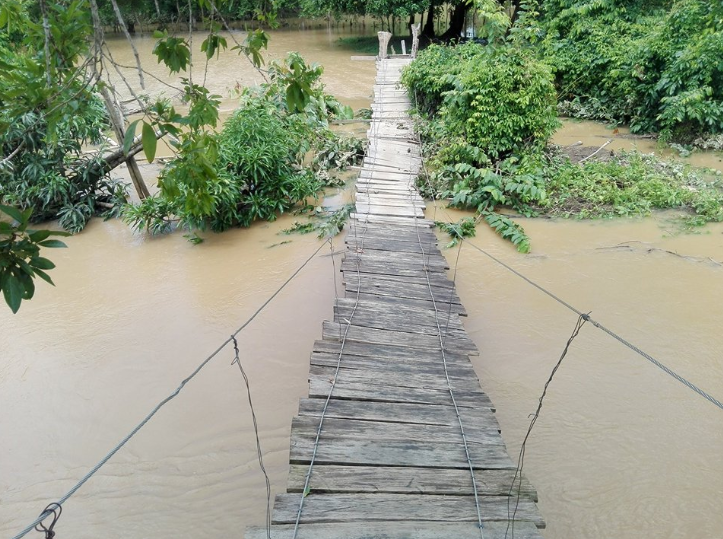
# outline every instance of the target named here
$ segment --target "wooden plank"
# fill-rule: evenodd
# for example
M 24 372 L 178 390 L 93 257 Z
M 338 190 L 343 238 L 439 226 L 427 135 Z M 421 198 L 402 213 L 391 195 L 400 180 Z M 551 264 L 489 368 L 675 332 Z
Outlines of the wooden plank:
M 403 359 L 398 359 L 391 361 L 370 356 L 359 356 L 343 354 L 340 359 L 338 354 L 318 352 L 314 352 L 310 356 L 311 373 L 314 368 L 335 369 L 338 363 L 341 372 L 361 372 L 362 376 L 369 377 L 368 372 L 374 372 L 378 378 L 390 375 L 409 375 L 411 385 L 419 379 L 417 375 L 425 375 L 444 376 L 444 366 L 441 360 L 438 362 L 422 361 L 418 359 L 409 360 Z M 452 380 L 463 378 L 478 381 L 477 375 L 470 363 L 447 361 L 447 372 Z
M 373 237 L 362 237 L 347 235 L 346 242 L 352 249 L 358 247 L 362 246 L 366 249 L 371 249 L 383 251 L 391 251 L 401 253 L 414 253 L 419 255 L 420 266 L 423 259 L 421 255 L 425 255 L 429 253 L 435 252 L 439 253 L 437 246 L 437 241 L 436 236 L 433 243 L 424 243 L 409 241 L 404 242 L 387 239 L 380 239 Z
M 426 284 L 408 283 L 401 281 L 396 282 L 383 280 L 369 280 L 362 278 L 361 281 L 349 279 L 345 284 L 347 293 L 354 293 L 359 292 L 366 295 L 373 295 L 383 302 L 386 298 L 401 299 L 414 299 L 427 301 L 431 303 L 437 303 L 437 309 L 448 310 L 449 303 L 461 306 L 461 302 L 454 289 L 438 287 L 433 285 L 431 289 Z M 362 299 L 372 299 L 366 297 Z
M 429 309 L 434 307 L 434 303 L 430 300 L 407 298 L 402 298 L 391 295 L 373 294 L 371 293 L 359 292 L 359 299 L 381 301 L 397 305 L 410 305 L 417 306 L 421 308 Z M 467 313 L 463 305 L 454 303 L 449 304 L 441 301 L 436 301 L 436 308 L 458 314 L 461 316 L 467 316 Z M 354 297 L 356 297 L 356 293 L 353 293 Z
M 424 214 L 422 208 L 402 208 L 377 205 L 370 205 L 358 203 L 356 205 L 356 214 L 370 214 L 382 216 L 413 217 L 423 218 Z
M 344 356 L 354 356 L 392 361 L 418 361 L 442 363 L 442 357 L 440 349 L 430 350 L 416 350 L 405 347 L 390 345 L 350 342 L 345 343 L 343 351 Z M 333 354 L 338 354 L 342 351 L 340 343 L 336 341 L 316 340 L 313 346 L 313 352 Z M 445 354 L 447 364 L 456 363 L 471 364 L 467 355 L 450 351 Z
M 446 271 L 441 267 L 430 267 L 425 270 L 423 267 L 413 266 L 408 264 L 386 263 L 382 261 L 361 258 L 356 260 L 343 259 L 340 270 L 345 272 L 354 271 L 371 274 L 416 277 L 424 277 L 427 271 L 431 274 L 437 274 L 441 276 L 446 276 Z
M 436 330 L 438 325 L 444 330 L 465 331 L 459 316 L 447 312 L 421 309 L 404 306 L 392 307 L 386 303 L 364 300 L 358 301 L 354 298 L 336 298 L 334 309 L 335 314 L 342 318 L 347 319 L 352 318 L 352 312 L 355 325 L 365 325 L 369 327 L 392 327 L 388 325 L 384 326 L 370 318 L 377 315 L 385 319 L 385 324 L 430 327 Z M 408 330 L 412 332 L 418 331 L 411 328 Z
M 453 406 L 406 403 L 395 403 L 364 401 L 355 401 L 332 398 L 329 402 L 325 417 L 353 419 L 394 423 L 407 423 L 423 425 L 458 425 L 459 421 Z M 477 428 L 499 428 L 495 415 L 490 409 L 483 407 L 461 407 L 459 411 L 464 425 L 477 426 Z M 299 409 L 299 416 L 320 416 L 326 399 L 310 398 L 300 400 Z
M 360 213 L 354 212 L 349 215 L 352 220 L 356 220 L 363 223 L 373 223 L 396 224 L 399 226 L 426 227 L 430 228 L 434 226 L 434 222 L 428 219 L 410 218 L 375 215 L 367 215 Z
M 447 468 L 470 469 L 460 434 L 459 441 L 445 443 L 343 438 L 327 437 L 316 448 L 315 462 L 321 465 L 407 466 L 443 469 Z M 474 469 L 514 469 L 515 467 L 506 452 L 503 445 L 493 445 L 475 443 L 467 445 Z M 314 437 L 291 436 L 290 463 L 301 464 L 310 462 L 315 446 Z
M 397 192 L 396 195 L 388 195 L 384 193 L 357 193 L 355 197 L 357 204 L 376 205 L 386 205 L 400 207 L 418 207 L 423 209 L 426 207 L 426 203 L 418 197 L 407 195 Z
M 347 238 L 368 237 L 395 241 L 416 242 L 420 240 L 426 245 L 437 245 L 438 239 L 435 232 L 424 227 L 420 227 L 416 229 L 393 227 L 385 225 L 359 225 L 352 223 L 348 228 Z
M 458 443 L 462 441 L 460 425 L 416 425 L 347 419 L 325 418 L 322 427 L 321 436 L 324 440 L 334 438 L 341 438 L 395 441 L 403 442 Z M 500 447 L 504 447 L 504 442 L 496 429 L 470 427 L 465 427 L 465 432 L 468 442 Z M 292 437 L 304 437 L 315 440 L 318 430 L 320 417 L 302 416 L 292 419 Z M 508 484 L 508 491 L 512 479 L 511 475 Z
M 476 522 L 457 523 L 453 522 L 392 522 L 388 521 L 370 522 L 361 522 L 323 524 L 303 524 L 295 533 L 295 525 L 272 525 L 271 530 L 271 539 L 467 539 L 480 539 L 480 533 Z M 488 522 L 483 529 L 483 539 L 511 539 L 506 522 Z M 535 525 L 527 522 L 516 522 L 514 528 L 514 539 L 543 539 Z M 247 528 L 245 535 L 246 539 L 267 539 L 267 530 L 262 527 Z
M 461 495 L 473 494 L 471 475 L 469 470 L 448 469 L 441 473 L 436 469 L 412 467 L 379 467 L 328 465 L 320 465 L 313 468 L 310 484 L 310 491 L 317 493 L 341 493 L 370 492 L 406 494 Z M 509 496 L 510 488 L 515 474 L 514 470 L 502 469 L 500 470 L 475 470 L 478 496 Z M 305 464 L 291 464 L 288 482 L 288 492 L 302 492 L 308 468 Z M 524 476 L 519 490 L 521 498 L 537 501 L 537 492 Z M 518 490 L 516 486 L 512 495 L 516 496 Z
M 385 385 L 383 381 L 375 384 L 351 381 L 340 375 L 332 390 L 333 374 L 323 376 L 311 375 L 309 381 L 309 394 L 311 398 L 325 399 L 331 393 L 333 397 L 340 399 L 354 400 L 356 402 L 373 402 L 452 406 L 452 402 L 448 389 L 444 388 L 424 388 L 406 387 L 398 385 Z M 484 406 L 489 409 L 488 398 L 481 390 L 477 389 L 473 391 L 454 389 L 455 401 L 459 407 L 474 408 L 480 406 Z
M 374 283 L 386 282 L 391 283 L 412 283 L 425 286 L 432 285 L 436 300 L 438 296 L 441 300 L 448 300 L 449 292 L 454 289 L 454 283 L 448 279 L 446 275 L 437 273 L 427 275 L 426 273 L 419 277 L 406 277 L 391 275 L 386 272 L 374 274 L 362 273 L 354 268 L 348 271 L 343 271 L 344 279 L 344 283 L 348 283 L 356 285 L 361 282 L 362 285 L 370 285 Z M 437 289 L 441 289 L 439 297 L 437 294 Z
M 363 520 L 368 521 L 410 521 L 477 522 L 478 516 L 474 496 L 433 496 L 402 494 L 312 494 L 305 497 L 301 523 L 343 522 Z M 277 494 L 272 519 L 274 523 L 292 523 L 296 521 L 301 494 L 297 493 Z M 483 522 L 508 520 L 508 497 L 483 497 L 479 499 L 481 515 Z M 530 522 L 543 529 L 545 525 L 534 504 L 528 500 L 520 500 L 516 513 L 517 520 Z
M 438 251 L 428 253 L 423 256 L 419 253 L 406 253 L 377 250 L 364 245 L 363 249 L 359 248 L 351 249 L 344 254 L 345 258 L 351 261 L 362 260 L 366 260 L 382 262 L 387 261 L 393 263 L 413 265 L 420 267 L 426 266 L 430 268 L 434 268 L 449 269 L 448 262 Z
M 324 321 L 322 334 L 324 340 L 341 340 L 342 336 L 348 341 L 377 344 L 387 344 L 415 349 L 440 349 L 440 340 L 437 334 L 432 335 L 418 332 L 411 332 L 382 329 L 353 325 L 341 324 L 330 321 Z M 475 344 L 464 333 L 449 329 L 444 335 L 443 339 L 445 352 L 450 351 L 472 355 L 479 355 Z

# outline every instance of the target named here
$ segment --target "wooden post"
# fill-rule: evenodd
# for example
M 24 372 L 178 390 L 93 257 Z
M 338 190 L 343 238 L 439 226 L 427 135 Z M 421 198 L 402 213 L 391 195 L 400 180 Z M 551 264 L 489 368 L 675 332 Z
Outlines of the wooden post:
M 401 42 L 402 55 L 406 55 L 406 43 L 404 39 L 402 39 Z
M 388 56 L 387 52 L 388 46 L 392 36 L 392 32 L 378 31 L 379 47 L 379 56 L 378 54 L 379 59 L 386 59 Z
M 412 40 L 411 57 L 412 59 L 416 58 L 419 42 L 419 36 L 421 25 L 421 23 L 411 25 L 412 36 Z
M 125 134 L 124 123 L 120 112 L 107 88 L 101 86 L 100 93 L 105 103 L 106 107 L 112 127 L 118 141 L 119 146 L 123 149 Z M 126 162 L 132 182 L 140 199 L 142 200 L 151 195 L 143 179 L 142 175 L 134 157 L 129 156 Z

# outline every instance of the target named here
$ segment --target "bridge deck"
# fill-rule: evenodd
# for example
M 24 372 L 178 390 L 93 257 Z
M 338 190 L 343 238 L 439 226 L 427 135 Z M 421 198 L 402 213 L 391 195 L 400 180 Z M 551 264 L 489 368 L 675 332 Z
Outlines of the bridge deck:
M 309 398 L 302 400 L 292 424 L 288 491 L 275 497 L 271 535 L 272 539 L 502 539 L 508 526 L 509 492 L 515 470 L 501 437 L 491 401 L 482 390 L 467 355 L 478 354 L 459 318 L 466 313 L 446 273 L 447 263 L 436 246 L 436 237 L 423 213 L 424 202 L 414 185 L 421 166 L 420 151 L 407 111 L 410 105 L 406 92 L 396 87 L 401 69 L 408 59 L 387 59 L 378 65 L 368 154 L 357 182 L 356 208 L 346 240 L 347 248 L 342 266 L 347 296 L 336 301 L 334 320 L 323 323 L 323 339 L 315 343 L 311 357 Z M 523 479 L 514 525 L 515 538 L 537 539 L 544 522 L 536 509 L 536 491 Z M 474 469 L 483 528 L 480 534 L 470 466 Z M 313 465 L 296 536 L 294 530 L 312 457 Z M 246 539 L 261 539 L 267 536 L 265 527 L 247 529 Z M 322 428 L 315 457 L 314 446 L 323 412 Z M 464 449 L 461 424 L 465 432 L 468 450 Z M 324 413 L 324 407 L 335 379 L 332 395 Z

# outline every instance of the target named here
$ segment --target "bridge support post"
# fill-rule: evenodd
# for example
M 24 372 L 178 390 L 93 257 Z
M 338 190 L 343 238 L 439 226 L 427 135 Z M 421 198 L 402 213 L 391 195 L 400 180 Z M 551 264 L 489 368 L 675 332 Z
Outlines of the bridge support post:
M 378 59 L 386 59 L 388 56 L 387 49 L 388 51 L 388 45 L 392 37 L 392 33 L 383 31 L 378 31 L 379 47 L 379 52 Z
M 411 24 L 412 40 L 411 57 L 412 59 L 416 58 L 417 53 L 419 44 L 419 36 L 421 25 L 421 23 Z

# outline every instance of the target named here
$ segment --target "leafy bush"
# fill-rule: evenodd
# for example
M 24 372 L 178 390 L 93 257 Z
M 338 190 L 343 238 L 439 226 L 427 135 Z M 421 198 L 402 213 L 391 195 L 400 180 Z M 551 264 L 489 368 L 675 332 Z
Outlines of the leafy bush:
M 424 152 L 431 156 L 430 190 L 438 196 L 448 198 L 453 206 L 476 209 L 493 229 L 523 252 L 529 251 L 529 240 L 522 229 L 509 218 L 493 213 L 498 207 L 509 207 L 525 215 L 534 215 L 535 207 L 545 200 L 546 192 L 541 154 L 549 138 L 557 127 L 556 96 L 550 68 L 535 58 L 529 48 L 511 42 L 485 46 L 469 43 L 455 47 L 430 46 L 403 73 L 402 81 L 417 98 L 419 109 L 428 116 L 418 122 L 418 128 L 424 140 Z
M 179 156 L 163 168 L 159 178 L 161 193 L 125 210 L 125 219 L 135 227 L 154 233 L 168 232 L 177 226 L 191 230 L 210 229 L 218 233 L 234 226 L 248 226 L 255 220 L 273 220 L 281 213 L 319 192 L 324 184 L 317 172 L 323 165 L 343 167 L 359 153 L 357 143 L 337 138 L 328 129 L 329 117 L 351 117 L 352 111 L 324 92 L 319 80 L 323 70 L 317 65 L 307 65 L 297 53 L 291 53 L 284 63 L 274 63 L 269 67 L 270 81 L 259 88 L 245 89 L 240 96 L 240 107 L 226 122 L 220 133 L 211 132 L 207 126 L 216 124 L 218 96 L 209 96 L 204 88 L 187 86 L 191 108 L 187 118 L 179 117 L 173 109 L 158 108 L 159 116 L 168 120 L 158 124 L 178 137 Z M 313 167 L 305 169 L 303 165 L 310 150 L 318 156 L 312 159 Z M 168 123 L 170 121 L 190 127 L 183 131 Z M 197 236 L 191 236 L 192 241 L 199 241 Z
M 612 0 L 545 0 L 543 4 L 542 26 L 546 32 L 541 51 L 556 69 L 556 81 L 562 102 L 571 102 L 565 112 L 580 111 L 586 117 L 629 123 L 633 132 L 659 131 L 665 140 L 676 139 L 687 142 L 703 133 L 723 133 L 723 64 L 719 61 L 723 54 L 723 4 L 701 0 L 661 0 L 653 2 Z
M 458 75 L 445 77 L 452 82 L 453 89 L 446 93 L 441 113 L 446 120 L 450 131 L 462 133 L 468 142 L 480 148 L 494 160 L 525 148 L 542 149 L 558 126 L 556 106 L 556 93 L 552 81 L 552 72 L 546 64 L 535 59 L 527 49 L 507 46 L 502 47 L 490 47 L 464 61 Z

